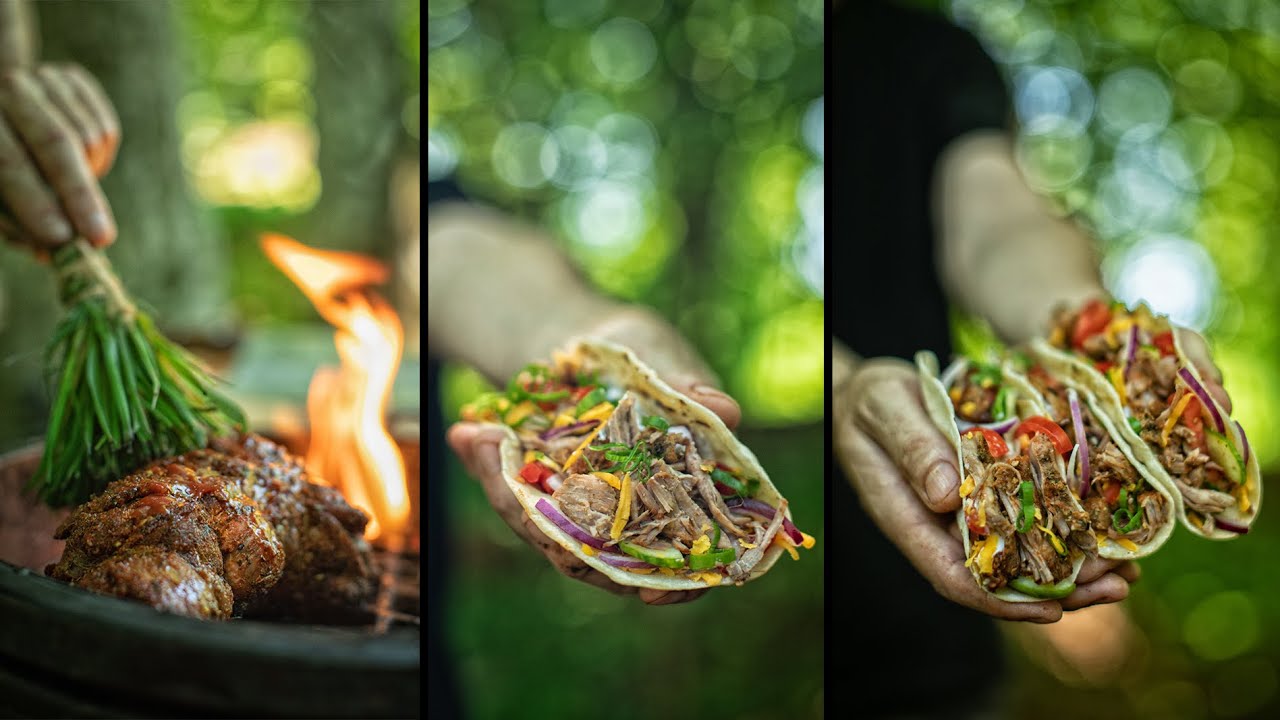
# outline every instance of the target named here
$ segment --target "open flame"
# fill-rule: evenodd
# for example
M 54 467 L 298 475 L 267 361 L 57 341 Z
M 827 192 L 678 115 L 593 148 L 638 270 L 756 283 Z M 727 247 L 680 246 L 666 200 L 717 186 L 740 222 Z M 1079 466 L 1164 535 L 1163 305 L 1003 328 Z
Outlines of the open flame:
M 307 409 L 311 435 L 305 464 L 315 480 L 338 488 L 349 502 L 371 514 L 365 537 L 395 544 L 402 540 L 410 509 L 404 460 L 385 423 L 388 401 L 403 349 L 403 326 L 391 305 L 366 287 L 387 281 L 388 268 L 372 258 L 352 253 L 316 250 L 280 234 L 264 234 L 260 240 L 265 253 L 305 294 L 325 320 L 336 327 L 335 342 L 341 361 L 341 368 L 318 368 L 308 389 Z

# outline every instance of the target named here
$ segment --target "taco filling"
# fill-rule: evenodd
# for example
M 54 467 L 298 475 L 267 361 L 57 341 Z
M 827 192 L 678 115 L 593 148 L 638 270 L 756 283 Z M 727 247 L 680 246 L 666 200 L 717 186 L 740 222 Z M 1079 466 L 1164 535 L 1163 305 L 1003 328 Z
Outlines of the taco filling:
M 760 486 L 760 480 L 717 460 L 708 446 L 700 449 L 688 425 L 674 425 L 660 414 L 646 414 L 635 395 L 563 364 L 558 368 L 530 364 L 512 379 L 505 392 L 486 395 L 463 409 L 463 420 L 500 422 L 514 429 L 525 453 L 519 479 L 549 497 L 541 497 L 534 507 L 581 544 L 584 552 L 624 571 L 689 577 L 712 584 L 744 582 L 774 543 L 798 558 L 796 547 L 812 547 L 814 539 L 798 530 L 786 516 L 785 499 L 776 508 L 754 497 Z
M 1244 514 L 1250 509 L 1246 464 L 1236 441 L 1219 409 L 1180 355 L 1168 319 L 1155 316 L 1143 305 L 1130 312 L 1123 304 L 1093 300 L 1076 312 L 1064 310 L 1057 315 L 1048 343 L 1088 361 L 1118 394 L 1128 426 L 1150 449 L 1182 495 L 1189 520 L 1202 529 L 1213 530 L 1216 515 L 1235 506 Z
M 1064 432 L 1075 435 L 1077 431 L 1075 418 L 1079 418 L 1079 433 L 1085 440 L 1075 451 L 1068 466 L 1069 484 L 1081 498 L 1092 528 L 1100 543 L 1106 541 L 1115 542 L 1133 552 L 1157 539 L 1160 529 L 1173 520 L 1173 508 L 1169 498 L 1154 488 L 1115 442 L 1107 428 L 1094 414 L 1090 405 L 1052 376 L 1039 364 L 1034 364 L 1024 375 L 1049 405 L 1050 416 Z
M 1072 592 L 1079 554 L 1096 552 L 1097 543 L 1087 517 L 1068 484 L 1062 457 L 1074 447 L 1061 428 L 1044 416 L 1035 415 L 1019 419 L 1014 414 L 1017 389 L 1003 383 L 997 366 L 971 365 L 948 390 L 961 429 L 960 452 L 965 477 L 959 489 L 969 542 L 967 565 L 988 592 L 1007 588 L 1035 597 L 1062 597 Z

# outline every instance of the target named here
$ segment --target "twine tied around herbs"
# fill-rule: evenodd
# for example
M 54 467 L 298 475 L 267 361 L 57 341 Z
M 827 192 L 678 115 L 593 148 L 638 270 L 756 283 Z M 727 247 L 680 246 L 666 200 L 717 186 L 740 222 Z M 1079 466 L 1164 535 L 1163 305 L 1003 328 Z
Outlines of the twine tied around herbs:
M 132 322 L 137 314 L 137 307 L 128 297 L 104 253 L 96 250 L 83 239 L 78 239 L 56 252 L 52 260 L 58 284 L 60 301 L 64 307 L 70 307 L 78 303 L 92 299 L 101 298 L 109 314 L 126 322 Z

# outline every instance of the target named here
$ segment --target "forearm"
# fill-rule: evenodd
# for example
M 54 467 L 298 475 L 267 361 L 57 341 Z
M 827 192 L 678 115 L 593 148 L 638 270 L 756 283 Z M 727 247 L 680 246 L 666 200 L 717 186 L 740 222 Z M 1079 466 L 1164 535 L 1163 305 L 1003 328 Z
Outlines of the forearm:
M 24 67 L 32 64 L 36 58 L 38 41 L 35 24 L 34 13 L 27 0 L 0 0 L 0 68 Z
M 1053 309 L 1061 303 L 1076 304 L 1090 297 L 1104 295 L 1094 243 L 1078 224 L 1057 214 L 1046 199 L 1028 187 L 1015 162 L 1011 142 L 1006 134 L 993 132 L 969 135 L 950 146 L 939 160 L 935 189 L 935 221 L 939 229 L 939 272 L 950 297 L 967 310 L 985 318 L 1006 341 L 1017 344 L 1047 331 Z
M 547 357 L 574 335 L 595 335 L 628 345 L 661 374 L 676 373 L 715 383 L 714 376 L 689 345 L 671 326 L 650 309 L 609 299 L 593 289 L 583 280 L 543 230 L 492 210 L 464 203 L 451 203 L 431 212 L 428 221 L 428 351 L 435 355 L 467 363 L 494 381 L 502 381 L 530 361 Z

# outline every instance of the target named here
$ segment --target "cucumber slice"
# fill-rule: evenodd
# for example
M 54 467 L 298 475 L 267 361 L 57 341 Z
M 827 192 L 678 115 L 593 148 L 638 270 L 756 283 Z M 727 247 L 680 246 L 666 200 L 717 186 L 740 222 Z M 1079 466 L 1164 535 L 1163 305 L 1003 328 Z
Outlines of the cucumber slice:
M 624 541 L 620 541 L 618 546 L 624 553 L 655 566 L 677 569 L 685 566 L 684 557 L 680 551 L 673 547 L 659 549 L 647 548 Z
M 1017 577 L 1010 581 L 1009 586 L 1013 589 L 1030 596 L 1038 598 L 1053 599 L 1065 597 L 1070 594 L 1076 587 L 1075 582 L 1069 577 L 1055 584 L 1041 585 L 1026 577 Z
M 1205 437 L 1208 454 L 1212 460 L 1222 467 L 1225 475 L 1234 483 L 1243 484 L 1246 478 L 1245 471 L 1245 465 L 1239 452 L 1226 436 L 1213 430 L 1205 428 Z

